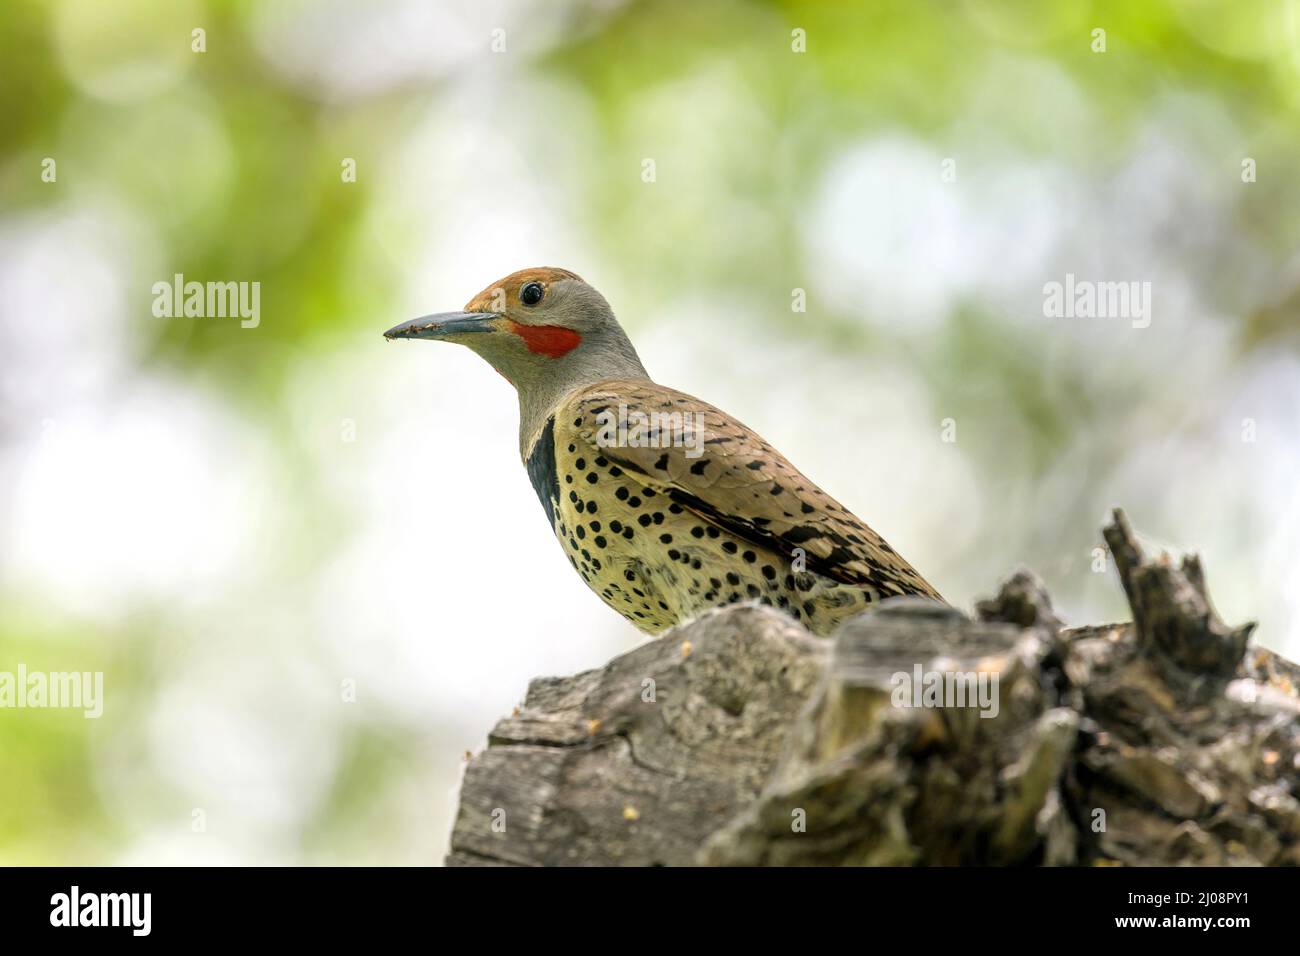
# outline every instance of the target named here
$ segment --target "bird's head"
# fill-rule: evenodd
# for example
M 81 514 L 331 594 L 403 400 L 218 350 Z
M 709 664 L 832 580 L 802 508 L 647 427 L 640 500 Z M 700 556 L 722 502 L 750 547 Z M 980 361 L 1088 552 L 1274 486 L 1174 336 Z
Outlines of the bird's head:
M 433 314 L 397 326 L 384 333 L 386 338 L 433 339 L 463 344 L 478 353 L 520 391 L 551 393 L 606 378 L 645 372 L 604 297 L 577 275 L 559 268 L 534 268 L 518 271 L 492 284 L 470 300 L 462 311 Z

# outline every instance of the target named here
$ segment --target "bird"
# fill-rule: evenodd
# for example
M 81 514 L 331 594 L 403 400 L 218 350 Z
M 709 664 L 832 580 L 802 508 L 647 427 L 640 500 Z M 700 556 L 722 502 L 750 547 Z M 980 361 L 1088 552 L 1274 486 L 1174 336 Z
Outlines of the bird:
M 727 413 L 695 397 L 652 381 L 606 299 L 573 271 L 542 266 L 514 272 L 475 295 L 461 311 L 427 315 L 385 331 L 386 339 L 430 339 L 468 346 L 513 385 L 519 398 L 519 455 L 552 529 L 573 568 L 603 601 L 642 631 L 656 636 L 713 608 L 752 601 L 782 610 L 819 636 L 829 636 L 843 620 L 888 597 L 911 595 L 944 603 L 939 593 L 877 533 L 809 479 L 757 433 Z

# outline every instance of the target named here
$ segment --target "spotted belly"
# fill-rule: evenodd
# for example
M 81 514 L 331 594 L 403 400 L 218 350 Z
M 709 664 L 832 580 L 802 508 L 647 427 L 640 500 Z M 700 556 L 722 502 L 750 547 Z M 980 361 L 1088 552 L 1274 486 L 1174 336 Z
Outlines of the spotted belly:
M 720 528 L 669 498 L 666 493 L 638 482 L 603 456 L 583 455 L 566 447 L 557 449 L 553 528 L 572 566 L 602 600 L 644 632 L 657 633 L 710 608 L 751 601 L 782 609 L 817 633 L 829 633 L 840 619 L 862 610 L 875 596 L 869 591 L 792 569 L 785 558 Z

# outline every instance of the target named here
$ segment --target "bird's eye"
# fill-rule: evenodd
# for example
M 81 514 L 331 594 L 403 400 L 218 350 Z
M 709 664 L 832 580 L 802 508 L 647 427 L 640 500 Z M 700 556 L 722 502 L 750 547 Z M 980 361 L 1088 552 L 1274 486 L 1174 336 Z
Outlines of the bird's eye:
M 530 306 L 537 304 L 543 297 L 544 291 L 542 285 L 536 282 L 530 282 L 523 287 L 520 292 L 520 298 L 523 304 Z

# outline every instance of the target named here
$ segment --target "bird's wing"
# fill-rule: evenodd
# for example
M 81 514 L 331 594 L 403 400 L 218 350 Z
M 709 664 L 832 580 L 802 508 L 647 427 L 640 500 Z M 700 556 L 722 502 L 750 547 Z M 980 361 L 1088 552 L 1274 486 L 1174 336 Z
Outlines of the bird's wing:
M 708 522 L 761 546 L 791 558 L 802 548 L 808 570 L 847 584 L 876 588 L 882 596 L 918 594 L 942 600 L 938 593 L 872 529 L 809 480 L 755 432 L 726 413 L 692 396 L 643 380 L 609 380 L 570 395 L 556 415 L 557 440 L 585 442 L 593 456 L 602 456 Z M 660 426 L 656 442 L 645 423 L 654 424 L 654 414 Z

